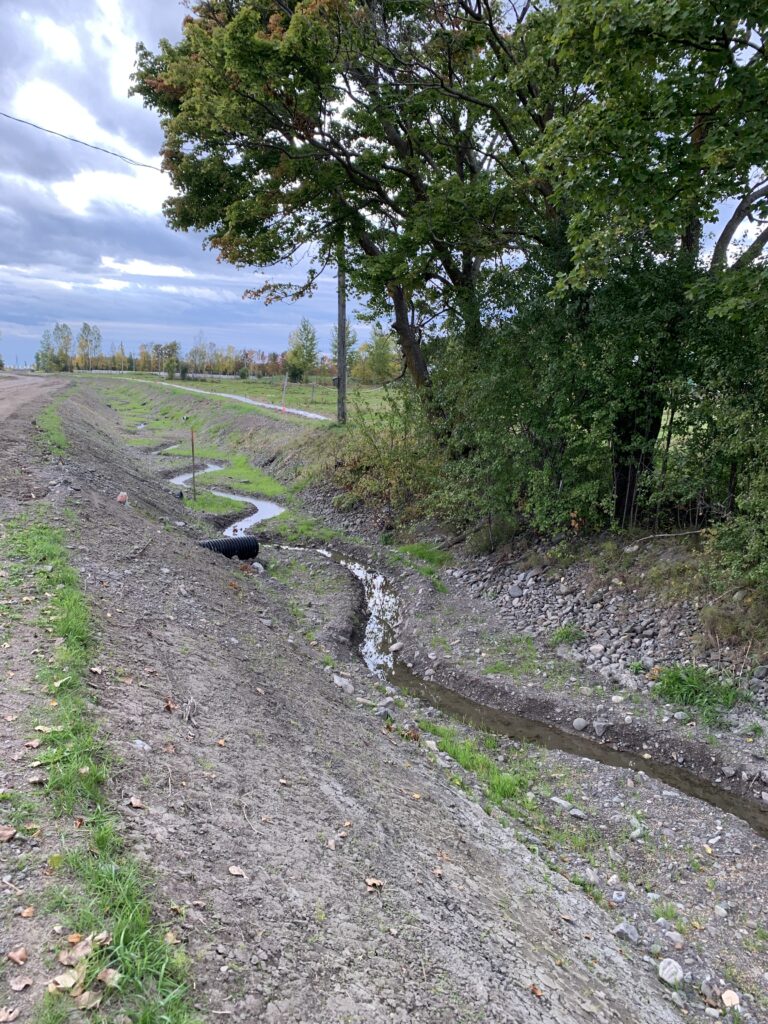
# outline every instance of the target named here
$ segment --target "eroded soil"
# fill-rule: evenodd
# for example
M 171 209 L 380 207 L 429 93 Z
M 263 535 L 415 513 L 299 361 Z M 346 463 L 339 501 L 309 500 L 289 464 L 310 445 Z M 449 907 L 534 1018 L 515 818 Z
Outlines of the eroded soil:
M 568 816 L 558 857 L 520 824 L 484 810 L 473 782 L 426 743 L 430 734 L 396 727 L 433 712 L 403 695 L 394 723 L 374 714 L 382 684 L 363 669 L 350 646 L 360 602 L 359 590 L 343 569 L 319 558 L 264 548 L 265 574 L 246 570 L 196 546 L 210 525 L 180 507 L 149 453 L 127 447 L 116 417 L 84 384 L 68 392 L 61 409 L 70 449 L 57 465 L 40 456 L 32 421 L 50 387 L 44 378 L 16 393 L 14 414 L 0 422 L 0 510 L 4 523 L 37 501 L 65 524 L 98 630 L 102 673 L 93 679 L 94 716 L 121 765 L 108 782 L 130 853 L 145 863 L 159 919 L 174 920 L 193 965 L 194 997 L 204 1020 L 296 1022 L 463 1021 L 673 1021 L 681 1012 L 656 974 L 659 955 L 675 955 L 698 981 L 711 964 L 717 985 L 732 954 L 741 973 L 744 1016 L 760 1019 L 761 949 L 751 969 L 738 930 L 750 939 L 764 917 L 763 844 L 747 826 L 635 774 L 540 753 L 543 787 L 533 799 L 551 811 L 550 792 L 585 810 L 597 839 L 587 847 L 571 839 L 585 825 Z M 4 928 L 9 948 L 19 941 L 20 920 L 12 912 L 43 885 L 45 856 L 16 839 L 4 847 Z M 648 890 L 683 905 L 683 945 L 651 932 Z M 596 872 L 595 888 L 626 893 L 606 910 L 560 871 Z M 24 715 L 2 725 L 5 763 L 24 746 Z M 35 701 L 32 670 L 3 678 L 10 699 Z M 639 922 L 642 942 L 623 942 L 614 935 L 618 909 Z M 689 869 L 691 828 L 698 846 L 709 848 L 706 873 Z M 334 685 L 329 657 L 355 687 L 351 695 Z M 23 786 L 22 769 L 8 768 L 4 786 Z M 677 1001 L 700 1017 L 705 1005 L 687 995 Z M 625 825 L 641 814 L 641 833 L 631 840 Z M 35 997 L 27 994 L 19 1020 L 29 1019 Z M 38 929 L 56 925 L 41 915 Z

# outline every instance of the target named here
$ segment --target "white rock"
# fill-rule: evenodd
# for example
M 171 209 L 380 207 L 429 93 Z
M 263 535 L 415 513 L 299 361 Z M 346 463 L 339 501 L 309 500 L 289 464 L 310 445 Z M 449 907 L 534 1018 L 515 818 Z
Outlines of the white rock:
M 682 983 L 684 975 L 683 969 L 677 961 L 671 958 L 665 958 L 660 963 L 658 967 L 658 975 L 661 980 L 671 987 L 676 987 Z
M 723 1003 L 726 1008 L 731 1008 L 739 1006 L 740 1000 L 738 995 L 735 991 L 728 989 L 723 992 L 721 998 Z

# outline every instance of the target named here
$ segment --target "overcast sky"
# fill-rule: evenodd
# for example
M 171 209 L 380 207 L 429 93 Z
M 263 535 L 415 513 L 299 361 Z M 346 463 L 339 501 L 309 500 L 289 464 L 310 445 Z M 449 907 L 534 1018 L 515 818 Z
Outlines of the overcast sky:
M 214 253 L 202 249 L 202 235 L 172 232 L 165 224 L 160 207 L 169 190 L 168 177 L 156 171 L 133 168 L 121 161 L 0 117 L 0 352 L 9 364 L 32 357 L 44 329 L 63 319 L 76 330 L 84 319 L 101 327 L 107 351 L 121 340 L 136 351 L 140 342 L 179 340 L 186 349 L 201 331 L 207 341 L 278 352 L 287 348 L 287 336 L 304 314 L 317 326 L 321 349 L 327 350 L 335 312 L 335 280 L 328 276 L 311 299 L 267 306 L 241 297 L 257 276 L 217 263 Z M 161 138 L 156 113 L 144 109 L 139 97 L 127 97 L 138 39 L 153 49 L 162 36 L 177 40 L 185 10 L 176 0 L 3 0 L 4 56 L 0 70 L 0 111 L 158 166 Z

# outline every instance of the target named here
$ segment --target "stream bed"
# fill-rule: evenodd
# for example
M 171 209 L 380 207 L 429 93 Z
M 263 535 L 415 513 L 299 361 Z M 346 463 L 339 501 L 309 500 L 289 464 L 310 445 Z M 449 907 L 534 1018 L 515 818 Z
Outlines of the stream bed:
M 483 731 L 505 736 L 520 742 L 528 742 L 618 768 L 641 771 L 690 796 L 708 803 L 745 821 L 763 838 L 768 838 L 768 808 L 763 809 L 757 801 L 734 794 L 682 767 L 645 758 L 639 754 L 619 750 L 606 743 L 598 743 L 581 735 L 479 703 L 433 681 L 429 681 L 415 673 L 397 656 L 398 629 L 401 619 L 398 599 L 385 577 L 338 552 L 322 548 L 309 549 L 279 545 L 284 550 L 298 551 L 311 550 L 342 565 L 359 581 L 364 595 L 366 620 L 364 633 L 358 652 L 369 671 L 380 680 L 422 700 L 446 714 Z M 229 538 L 240 535 L 256 524 L 280 515 L 286 509 L 269 500 L 212 489 L 213 494 L 252 505 L 255 511 L 225 528 L 224 535 Z M 189 471 L 171 478 L 170 483 L 182 487 L 193 478 Z M 214 463 L 207 463 L 198 475 L 224 467 Z

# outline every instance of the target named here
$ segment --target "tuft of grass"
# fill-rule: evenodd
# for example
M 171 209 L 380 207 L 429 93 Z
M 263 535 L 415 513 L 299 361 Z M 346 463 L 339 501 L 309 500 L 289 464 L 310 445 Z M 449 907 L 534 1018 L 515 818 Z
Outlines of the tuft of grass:
M 50 454 L 59 456 L 65 453 L 69 447 L 69 443 L 64 432 L 62 421 L 59 412 L 60 399 L 54 399 L 36 418 L 36 426 L 40 430 L 45 448 Z
M 246 508 L 243 502 L 228 498 L 215 495 L 208 491 L 199 491 L 196 499 L 184 498 L 184 507 L 210 514 L 224 515 L 234 512 L 243 512 Z
M 398 550 L 414 559 L 424 562 L 436 569 L 442 568 L 451 562 L 451 553 L 439 548 L 434 544 L 427 542 L 416 542 L 398 546 Z
M 576 643 L 584 639 L 585 635 L 583 631 L 578 627 L 572 624 L 565 624 L 554 630 L 550 638 L 550 642 L 552 646 L 565 645 Z
M 711 725 L 717 723 L 722 713 L 731 709 L 749 698 L 732 681 L 718 677 L 716 673 L 700 666 L 679 664 L 663 668 L 653 689 L 654 694 L 664 702 L 677 704 L 695 709 L 699 714 L 704 722 Z
M 212 470 L 199 475 L 205 479 L 206 486 L 212 482 L 251 494 L 255 494 L 266 498 L 281 497 L 285 492 L 285 487 L 260 469 L 251 465 L 246 456 L 242 455 L 235 455 L 230 457 L 230 465 L 220 470 Z
M 420 729 L 435 736 L 439 749 L 447 754 L 466 770 L 474 773 L 483 784 L 488 802 L 506 809 L 509 803 L 521 800 L 534 784 L 538 774 L 537 759 L 528 755 L 521 758 L 508 770 L 501 768 L 496 760 L 481 750 L 473 739 L 460 737 L 454 727 L 440 725 L 426 719 L 419 722 Z

